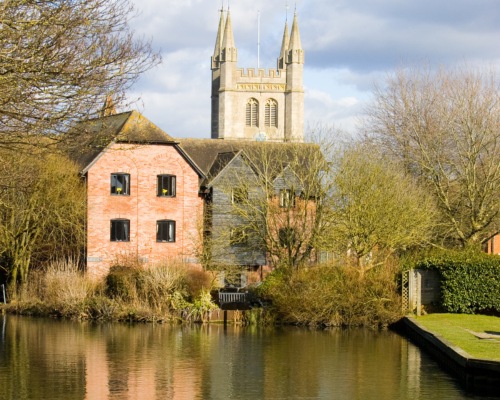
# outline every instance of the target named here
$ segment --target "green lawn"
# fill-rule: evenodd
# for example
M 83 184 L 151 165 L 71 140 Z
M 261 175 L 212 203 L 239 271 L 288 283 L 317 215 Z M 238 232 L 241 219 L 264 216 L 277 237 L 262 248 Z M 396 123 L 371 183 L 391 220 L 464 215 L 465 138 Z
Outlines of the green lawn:
M 427 329 L 451 343 L 452 345 L 460 348 L 475 358 L 496 360 L 500 361 L 500 318 L 496 317 L 479 315 L 455 314 L 431 314 L 414 318 L 417 322 Z M 486 335 L 490 333 L 496 333 L 499 337 L 495 339 L 483 339 L 476 337 L 470 330 L 480 335 Z

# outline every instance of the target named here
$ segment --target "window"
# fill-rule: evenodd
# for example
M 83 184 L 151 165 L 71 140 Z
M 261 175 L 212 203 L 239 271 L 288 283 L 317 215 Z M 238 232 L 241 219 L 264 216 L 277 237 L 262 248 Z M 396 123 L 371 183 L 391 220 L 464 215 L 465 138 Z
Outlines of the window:
M 252 98 L 250 99 L 249 99 L 246 105 L 246 126 L 257 127 L 259 124 L 259 104 L 257 100 L 253 98 Z
M 245 187 L 238 187 L 232 189 L 232 203 L 235 204 L 241 204 L 245 202 L 248 198 L 248 189 Z
M 111 194 L 116 195 L 130 195 L 130 174 L 122 173 L 111 173 Z
M 278 126 L 277 121 L 277 115 L 278 105 L 276 100 L 272 99 L 268 99 L 265 106 L 265 126 L 268 127 L 276 127 Z
M 287 189 L 283 189 L 285 190 L 280 190 L 280 207 L 285 208 L 291 208 L 295 207 L 295 194 L 293 190 Z
M 156 242 L 175 242 L 175 221 L 171 220 L 158 220 L 157 223 L 157 229 Z
M 126 242 L 130 241 L 130 221 L 126 219 L 115 219 L 111 221 L 111 229 L 110 240 L 116 242 Z
M 279 243 L 281 247 L 288 248 L 292 246 L 295 241 L 295 232 L 293 228 L 288 227 L 286 228 L 281 228 L 279 231 L 278 235 Z
M 230 245 L 233 246 L 240 246 L 244 245 L 248 243 L 248 234 L 247 230 L 243 227 L 235 227 L 237 228 L 232 228 L 230 232 Z
M 162 197 L 175 197 L 176 193 L 176 176 L 172 175 L 157 175 L 157 196 Z

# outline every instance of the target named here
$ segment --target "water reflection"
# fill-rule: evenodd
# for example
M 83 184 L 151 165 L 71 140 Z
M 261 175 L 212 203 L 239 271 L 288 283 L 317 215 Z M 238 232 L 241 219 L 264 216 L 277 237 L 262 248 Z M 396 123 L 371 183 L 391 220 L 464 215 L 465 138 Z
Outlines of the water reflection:
M 265 329 L 230 327 L 226 331 L 219 325 L 186 327 L 153 325 L 91 324 L 5 316 L 0 318 L 0 399 L 290 399 L 468 399 L 453 380 L 409 342 L 394 333 L 357 330 L 311 331 L 300 329 Z

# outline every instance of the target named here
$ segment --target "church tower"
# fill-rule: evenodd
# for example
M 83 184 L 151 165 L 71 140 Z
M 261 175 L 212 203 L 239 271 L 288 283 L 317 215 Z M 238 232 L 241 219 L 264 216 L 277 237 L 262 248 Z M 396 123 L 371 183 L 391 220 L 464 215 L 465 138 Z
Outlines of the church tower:
M 287 22 L 285 26 L 280 53 L 277 62 L 277 68 L 269 70 L 237 68 L 237 49 L 235 45 L 230 12 L 221 11 L 215 46 L 211 62 L 212 76 L 211 117 L 211 137 L 215 139 L 272 141 L 281 142 L 302 142 L 304 121 L 303 112 L 304 97 L 303 82 L 303 74 L 304 54 L 301 44 L 297 17 L 295 13 L 290 36 Z

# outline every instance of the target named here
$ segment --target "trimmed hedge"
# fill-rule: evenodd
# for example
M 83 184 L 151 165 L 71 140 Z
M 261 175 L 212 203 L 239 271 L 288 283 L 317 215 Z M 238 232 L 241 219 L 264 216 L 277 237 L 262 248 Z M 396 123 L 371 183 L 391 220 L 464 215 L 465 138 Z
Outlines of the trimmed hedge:
M 473 251 L 443 251 L 426 257 L 414 263 L 416 269 L 436 269 L 441 277 L 441 289 L 442 305 L 447 312 L 472 314 L 477 313 L 500 313 L 500 257 Z

